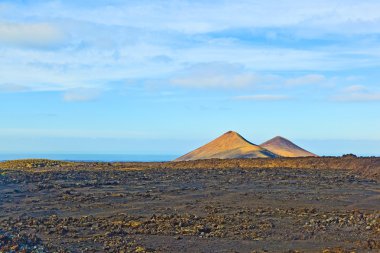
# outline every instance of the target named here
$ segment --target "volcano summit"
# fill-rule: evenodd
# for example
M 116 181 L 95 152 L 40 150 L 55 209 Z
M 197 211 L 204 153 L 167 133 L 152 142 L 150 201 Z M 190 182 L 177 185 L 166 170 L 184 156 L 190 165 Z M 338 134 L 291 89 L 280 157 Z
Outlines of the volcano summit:
M 176 159 L 175 161 L 182 161 L 206 159 L 217 158 L 221 159 L 244 158 L 265 158 L 288 157 L 296 157 L 317 156 L 301 148 L 283 137 L 276 137 L 260 145 L 256 145 L 250 142 L 236 132 L 233 131 L 229 131 L 210 142 Z
M 175 161 L 181 161 L 194 160 L 205 159 L 218 158 L 222 159 L 241 158 L 273 158 L 279 156 L 263 148 L 248 141 L 239 134 L 233 131 L 229 131 L 214 140 L 199 148 L 176 159 Z

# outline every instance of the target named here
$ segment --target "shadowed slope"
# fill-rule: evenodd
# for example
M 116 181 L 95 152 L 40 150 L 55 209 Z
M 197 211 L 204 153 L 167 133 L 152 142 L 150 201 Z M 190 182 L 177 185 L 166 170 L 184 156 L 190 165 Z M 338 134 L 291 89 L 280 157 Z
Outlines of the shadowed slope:
M 246 140 L 242 136 L 235 132 L 229 131 L 216 139 L 199 148 L 176 159 L 175 161 L 179 161 L 194 160 L 203 159 L 218 158 L 222 159 L 231 158 L 272 158 L 278 156 L 271 152 Z
M 272 152 L 273 153 L 283 157 L 307 157 L 311 156 L 316 157 L 318 156 L 314 154 L 301 148 L 290 141 L 282 137 L 278 136 L 260 145 L 262 147 Z

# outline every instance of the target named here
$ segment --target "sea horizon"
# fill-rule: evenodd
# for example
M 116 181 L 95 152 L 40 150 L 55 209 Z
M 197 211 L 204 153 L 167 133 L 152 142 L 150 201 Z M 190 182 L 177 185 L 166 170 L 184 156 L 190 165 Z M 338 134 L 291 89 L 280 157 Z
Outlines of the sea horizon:
M 41 153 L 31 154 L 27 153 L 23 154 L 8 154 L 0 153 L 0 161 L 18 160 L 25 159 L 41 159 L 60 160 L 64 161 L 87 162 L 162 162 L 174 160 L 176 158 L 180 155 L 166 155 L 144 154 L 57 154 Z

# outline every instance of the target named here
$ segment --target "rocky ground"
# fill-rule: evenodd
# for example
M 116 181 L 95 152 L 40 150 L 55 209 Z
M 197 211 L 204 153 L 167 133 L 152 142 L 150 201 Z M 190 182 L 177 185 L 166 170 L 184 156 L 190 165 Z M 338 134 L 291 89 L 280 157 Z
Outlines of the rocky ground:
M 326 252 L 380 252 L 380 184 L 376 180 L 348 170 L 292 169 L 277 168 L 265 169 L 252 168 L 200 169 L 177 169 L 137 164 L 83 163 L 64 163 L 49 161 L 35 161 L 31 163 L 24 162 L 3 164 L 0 173 L 0 252 Z

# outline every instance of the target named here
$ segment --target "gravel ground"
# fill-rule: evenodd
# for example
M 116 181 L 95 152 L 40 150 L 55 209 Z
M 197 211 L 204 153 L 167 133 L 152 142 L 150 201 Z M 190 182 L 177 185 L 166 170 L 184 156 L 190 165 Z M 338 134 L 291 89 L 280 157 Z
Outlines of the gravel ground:
M 0 170 L 0 252 L 326 252 L 380 252 L 380 185 L 376 180 L 360 177 L 347 170 L 289 169 L 175 169 L 155 168 L 133 170 L 107 164 L 80 164 L 67 164 L 62 169 Z

